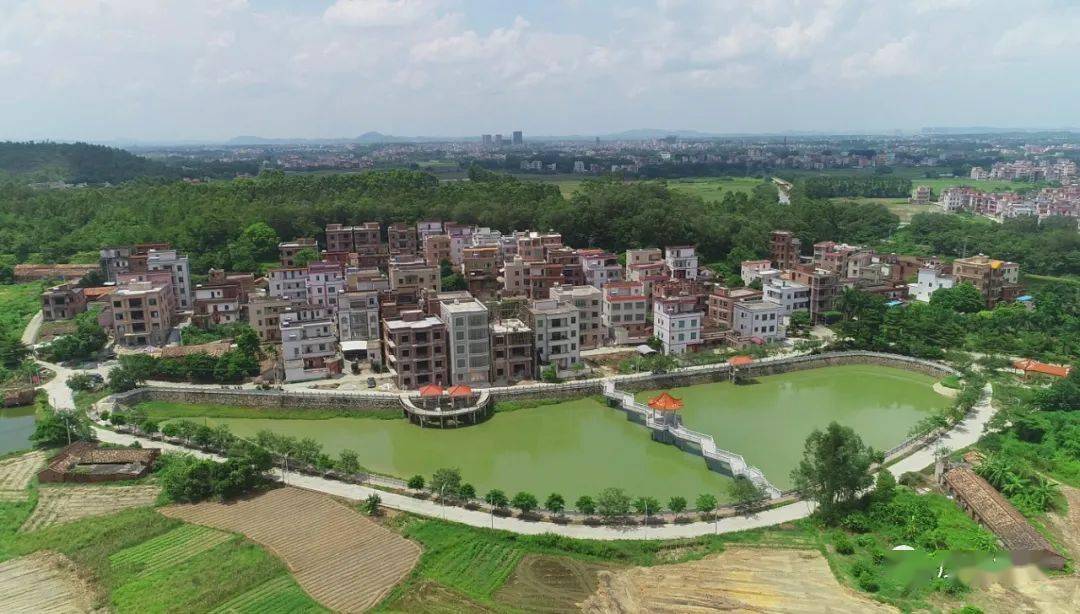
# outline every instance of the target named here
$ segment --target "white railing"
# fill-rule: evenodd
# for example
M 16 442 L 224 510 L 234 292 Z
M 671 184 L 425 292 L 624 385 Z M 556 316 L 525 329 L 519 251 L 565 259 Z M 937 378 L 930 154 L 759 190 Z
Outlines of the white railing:
M 761 470 L 748 464 L 741 455 L 717 447 L 712 436 L 689 429 L 680 424 L 673 426 L 656 418 L 653 411 L 635 400 L 631 394 L 617 390 L 614 381 L 605 380 L 602 387 L 604 396 L 617 402 L 622 409 L 644 416 L 647 427 L 653 430 L 666 432 L 676 439 L 698 445 L 704 458 L 725 462 L 734 476 L 746 478 L 767 493 L 770 498 L 775 499 L 781 497 L 781 491 L 769 482 Z

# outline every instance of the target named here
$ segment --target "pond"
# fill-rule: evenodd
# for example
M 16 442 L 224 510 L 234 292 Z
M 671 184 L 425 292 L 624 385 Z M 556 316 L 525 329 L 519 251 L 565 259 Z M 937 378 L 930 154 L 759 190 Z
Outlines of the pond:
M 703 492 L 712 492 L 722 499 L 729 479 L 706 468 L 703 458 L 652 441 L 647 430 L 596 399 L 582 399 L 497 414 L 480 425 L 450 430 L 422 429 L 403 420 L 364 418 L 294 419 L 254 418 L 206 418 L 207 424 L 227 424 L 235 434 L 248 438 L 263 429 L 318 440 L 332 457 L 344 449 L 354 449 L 367 469 L 405 478 L 418 473 L 428 478 L 435 469 L 455 466 L 479 492 L 498 487 L 510 495 L 522 489 L 543 498 L 553 490 L 572 501 L 582 494 L 592 495 L 609 486 L 621 487 L 633 495 L 651 495 L 663 500 L 679 494 L 691 501 Z M 847 366 L 816 369 L 760 378 L 758 383 L 746 385 L 719 383 L 675 389 L 670 392 L 685 401 L 684 420 L 689 427 L 712 434 L 720 446 L 744 455 L 782 489 L 791 484 L 787 475 L 797 462 L 807 433 L 834 420 L 852 426 L 869 444 L 886 449 L 901 442 L 912 425 L 929 412 L 949 402 L 932 391 L 933 378 L 901 370 L 872 366 Z M 656 393 L 641 393 L 643 399 Z
M 26 406 L 0 409 L 0 455 L 7 454 L 15 451 L 28 449 L 32 447 L 30 440 L 35 428 L 35 406 Z

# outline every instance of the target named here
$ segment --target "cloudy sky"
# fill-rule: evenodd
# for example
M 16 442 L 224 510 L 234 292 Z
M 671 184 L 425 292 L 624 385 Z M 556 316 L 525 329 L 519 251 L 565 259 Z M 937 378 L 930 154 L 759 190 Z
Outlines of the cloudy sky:
M 925 126 L 1080 126 L 1080 1 L 1072 0 L 575 0 L 0 0 L 0 139 L 193 140 L 249 135 L 280 137 L 346 137 L 372 130 L 399 135 L 470 135 L 523 129 L 527 135 L 597 134 L 636 128 L 692 129 L 716 132 L 757 132 L 916 129 Z

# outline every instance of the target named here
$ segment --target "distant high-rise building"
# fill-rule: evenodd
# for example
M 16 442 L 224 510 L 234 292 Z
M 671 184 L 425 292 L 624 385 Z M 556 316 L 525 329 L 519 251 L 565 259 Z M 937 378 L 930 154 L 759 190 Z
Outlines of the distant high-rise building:
M 492 144 L 492 134 L 482 134 L 482 145 L 489 148 Z
M 502 147 L 504 144 L 503 138 L 502 134 L 495 134 L 494 137 L 494 145 L 497 147 Z
M 518 130 L 517 131 L 513 131 L 512 136 L 512 144 L 516 146 L 523 144 L 523 135 L 522 131 Z

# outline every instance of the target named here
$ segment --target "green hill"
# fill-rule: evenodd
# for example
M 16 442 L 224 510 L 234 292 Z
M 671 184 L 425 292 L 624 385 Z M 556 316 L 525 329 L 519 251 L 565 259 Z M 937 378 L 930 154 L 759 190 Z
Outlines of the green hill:
M 0 172 L 33 182 L 60 181 L 71 183 L 118 183 L 141 177 L 178 178 L 181 174 L 179 169 L 171 168 L 162 163 L 134 155 L 121 149 L 83 143 L 19 142 L 0 142 Z

